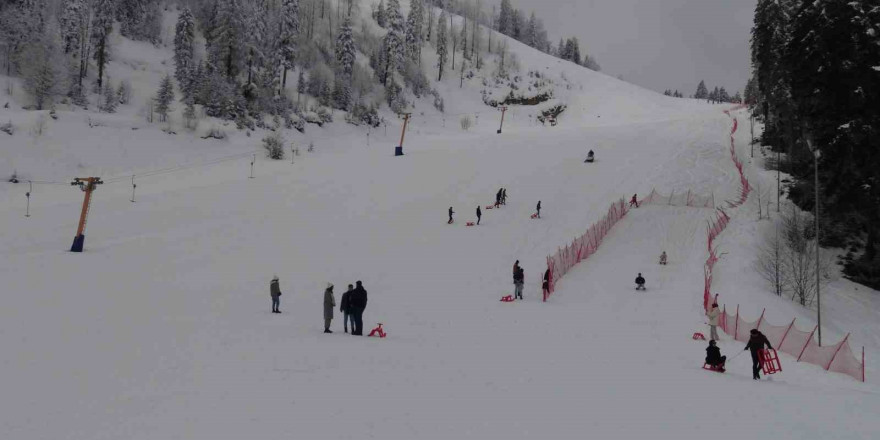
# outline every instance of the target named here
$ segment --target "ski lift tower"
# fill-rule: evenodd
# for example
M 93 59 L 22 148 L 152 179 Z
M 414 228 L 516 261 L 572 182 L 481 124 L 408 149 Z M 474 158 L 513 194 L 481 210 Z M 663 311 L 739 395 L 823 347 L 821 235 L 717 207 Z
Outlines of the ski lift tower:
M 82 252 L 85 238 L 84 233 L 87 221 L 91 198 L 92 193 L 99 185 L 105 183 L 98 177 L 90 177 L 86 178 L 75 178 L 71 185 L 77 186 L 85 193 L 83 205 L 77 232 L 71 248 L 71 252 Z

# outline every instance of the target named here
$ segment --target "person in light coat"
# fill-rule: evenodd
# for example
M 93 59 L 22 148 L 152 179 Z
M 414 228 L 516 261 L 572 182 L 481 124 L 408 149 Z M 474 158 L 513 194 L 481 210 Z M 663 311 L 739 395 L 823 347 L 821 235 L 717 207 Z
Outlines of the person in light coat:
M 325 328 L 324 333 L 333 333 L 330 329 L 331 322 L 333 318 L 334 309 L 336 305 L 334 296 L 333 291 L 333 287 L 334 287 L 332 283 L 328 283 L 324 293 L 324 299 L 323 303 L 324 313 L 324 320 Z
M 710 327 L 710 340 L 719 340 L 717 332 L 717 327 L 719 324 L 719 319 L 720 311 L 718 307 L 717 303 L 713 303 L 710 308 L 706 315 L 708 319 L 708 323 Z

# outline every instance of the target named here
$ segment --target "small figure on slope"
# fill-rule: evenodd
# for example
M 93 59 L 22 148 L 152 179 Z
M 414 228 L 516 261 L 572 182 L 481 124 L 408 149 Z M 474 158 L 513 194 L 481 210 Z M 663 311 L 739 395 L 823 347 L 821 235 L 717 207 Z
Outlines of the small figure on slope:
M 333 318 L 333 314 L 336 304 L 333 292 L 334 287 L 332 283 L 328 283 L 326 288 L 324 292 L 323 307 L 324 313 L 324 324 L 325 328 L 324 333 L 333 333 L 330 329 L 331 322 Z
M 536 208 L 537 212 L 536 214 L 537 218 L 542 218 L 540 217 L 541 205 L 541 201 L 539 200 Z
M 514 266 L 513 273 L 513 277 L 515 288 L 515 293 L 514 298 L 523 299 L 522 293 L 523 289 L 524 279 L 524 271 L 519 264 L 519 260 L 517 260 Z
M 634 194 L 629 203 L 630 208 L 631 207 L 635 206 L 637 209 L 639 206 L 637 198 L 637 194 Z
M 726 356 L 722 356 L 719 348 L 718 348 L 714 339 L 709 341 L 709 345 L 706 349 L 706 356 L 705 363 L 712 367 L 721 373 L 725 371 Z
M 753 380 L 759 380 L 761 367 L 758 352 L 766 347 L 766 348 L 773 349 L 769 341 L 763 333 L 756 329 L 752 329 L 750 332 L 750 336 L 749 341 L 744 349 L 745 350 L 749 350 L 752 358 L 752 362 Z
M 506 188 L 502 188 L 501 191 L 501 203 L 502 205 L 506 205 L 506 201 L 507 197 Z
M 585 163 L 590 163 L 594 162 L 594 154 L 593 150 L 590 150 L 585 161 Z
M 345 333 L 348 333 L 348 325 L 350 321 L 352 324 L 352 330 L 354 330 L 354 325 L 353 316 L 350 310 L 350 297 L 353 290 L 353 285 L 349 284 L 347 291 L 343 293 L 340 303 L 340 310 L 343 314 L 344 320 L 344 329 Z
M 501 187 L 496 194 L 496 201 L 494 206 L 496 208 L 500 207 L 502 198 L 503 189 Z
M 646 290 L 645 285 L 646 282 L 641 273 L 638 273 L 638 276 L 636 277 L 635 282 L 637 285 L 636 290 Z
M 281 293 L 279 283 L 279 279 L 276 274 L 270 282 L 270 294 L 272 301 L 272 313 L 281 313 L 280 308 L 280 299 Z
M 713 303 L 710 308 L 706 314 L 708 318 L 708 323 L 710 327 L 710 339 L 714 340 L 718 340 L 717 328 L 719 321 L 720 310 L 717 303 Z
M 546 300 L 550 293 L 550 281 L 551 273 L 549 267 L 545 272 L 543 277 L 542 288 L 544 301 L 547 301 Z
M 666 265 L 667 263 L 667 255 L 665 251 L 664 250 L 661 254 L 659 261 L 659 264 L 662 265 Z
M 367 304 L 367 292 L 363 287 L 361 281 L 357 281 L 355 289 L 351 292 L 349 305 L 352 315 L 353 313 L 352 335 L 363 336 L 363 313 Z
M 482 215 L 480 206 L 477 206 L 476 210 L 477 222 L 476 224 L 479 225 L 480 223 L 481 215 Z
M 453 216 L 454 212 L 452 207 L 449 207 L 448 213 L 449 217 L 448 224 L 452 224 L 453 222 Z

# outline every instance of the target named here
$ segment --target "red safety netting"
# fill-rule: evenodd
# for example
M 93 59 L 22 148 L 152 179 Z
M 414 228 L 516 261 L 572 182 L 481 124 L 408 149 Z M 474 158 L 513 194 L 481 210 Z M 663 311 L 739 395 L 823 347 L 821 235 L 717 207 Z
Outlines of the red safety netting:
M 667 195 L 660 193 L 653 189 L 649 195 L 639 202 L 642 204 L 665 205 L 695 207 L 700 208 L 715 208 L 714 194 L 705 195 L 697 194 L 690 190 L 677 192 L 673 191 L 672 193 Z
M 555 283 L 573 267 L 580 262 L 592 255 L 598 248 L 604 238 L 615 224 L 627 214 L 628 208 L 623 198 L 611 205 L 607 214 L 601 219 L 590 227 L 586 232 L 564 248 L 560 248 L 555 255 L 547 257 L 548 269 L 550 273 L 547 292 L 544 293 L 544 302 L 555 289 Z
M 762 332 L 776 349 L 796 357 L 799 362 L 805 362 L 820 366 L 826 370 L 848 375 L 864 382 L 865 378 L 864 347 L 862 348 L 861 359 L 857 358 L 848 343 L 849 334 L 836 344 L 820 347 L 813 337 L 818 327 L 814 327 L 811 331 L 804 331 L 795 327 L 795 319 L 789 324 L 780 326 L 769 324 L 764 318 L 763 312 L 757 321 L 747 321 L 740 316 L 738 305 L 734 314 L 729 313 L 725 306 L 718 326 L 737 341 L 748 342 L 750 329 L 755 328 Z M 711 292 L 713 267 L 718 260 L 714 244 L 715 239 L 728 225 L 730 218 L 724 211 L 719 209 L 715 220 L 708 228 L 708 257 L 704 267 L 704 284 L 703 307 L 707 312 L 713 299 Z M 731 155 L 741 177 L 741 196 L 739 200 L 727 203 L 733 208 L 744 204 L 750 191 L 749 184 L 743 173 L 742 164 L 736 156 L 733 135 L 738 127 L 735 117 L 731 133 Z

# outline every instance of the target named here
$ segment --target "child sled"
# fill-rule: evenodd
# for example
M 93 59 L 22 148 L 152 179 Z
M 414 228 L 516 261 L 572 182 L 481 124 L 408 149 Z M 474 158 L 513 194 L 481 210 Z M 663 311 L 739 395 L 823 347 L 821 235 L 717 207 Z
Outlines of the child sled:
M 374 337 L 385 338 L 387 335 L 384 331 L 382 327 L 383 323 L 378 323 L 378 326 L 371 331 L 368 336 L 369 337 Z
M 514 299 L 512 295 L 506 295 L 508 296 L 504 296 L 499 300 L 502 302 L 514 302 Z

